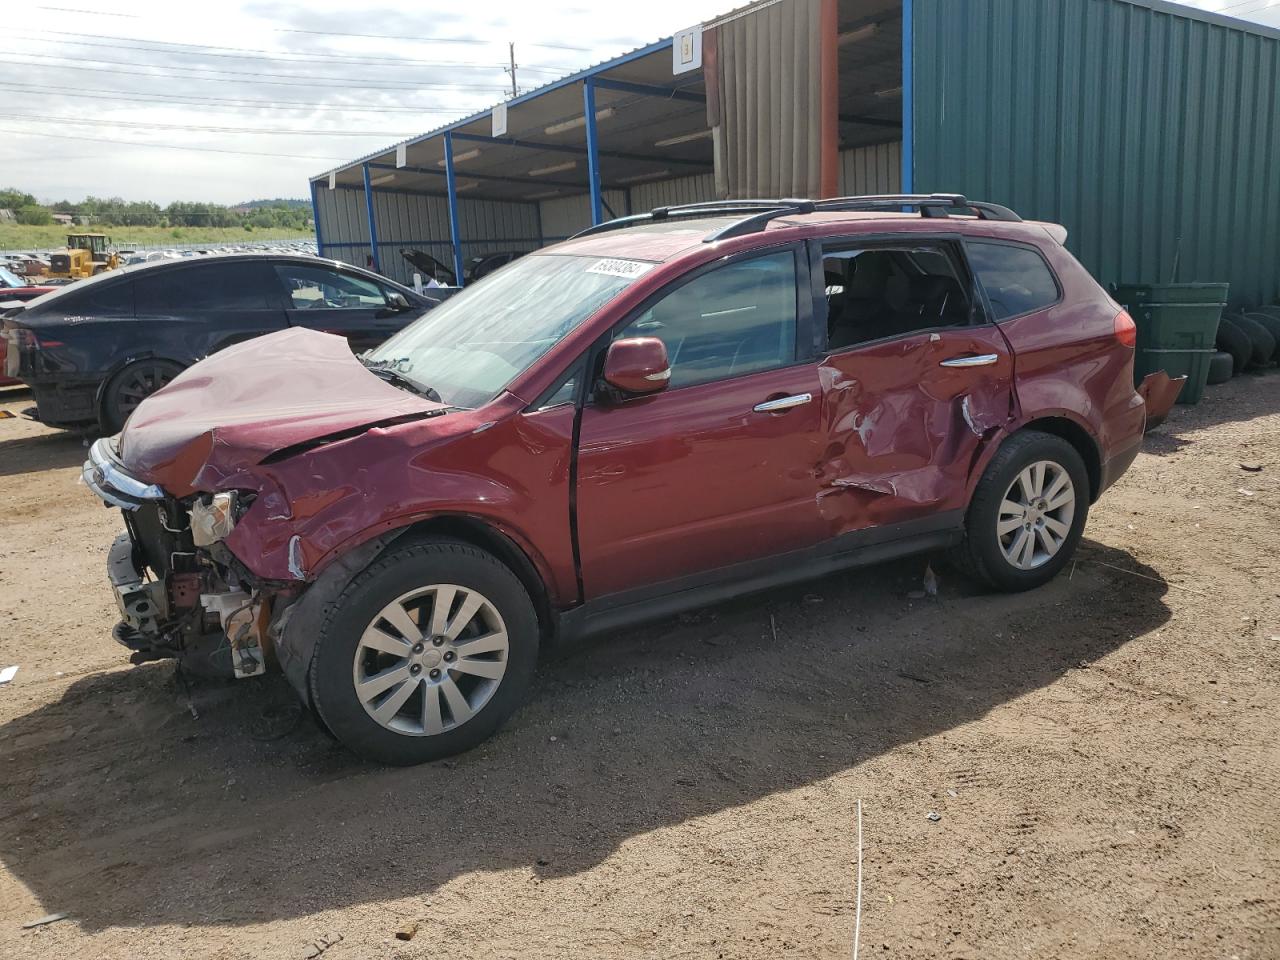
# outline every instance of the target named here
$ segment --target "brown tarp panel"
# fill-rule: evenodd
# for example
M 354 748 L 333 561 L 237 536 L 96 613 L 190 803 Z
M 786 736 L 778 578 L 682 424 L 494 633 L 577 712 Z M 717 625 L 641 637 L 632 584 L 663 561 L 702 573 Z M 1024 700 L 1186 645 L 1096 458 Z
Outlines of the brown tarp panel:
M 716 165 L 716 191 L 720 198 L 779 197 L 822 197 L 821 15 L 824 4 L 815 0 L 783 0 L 717 24 L 709 44 L 704 36 L 704 69 L 708 91 L 708 123 L 712 126 Z

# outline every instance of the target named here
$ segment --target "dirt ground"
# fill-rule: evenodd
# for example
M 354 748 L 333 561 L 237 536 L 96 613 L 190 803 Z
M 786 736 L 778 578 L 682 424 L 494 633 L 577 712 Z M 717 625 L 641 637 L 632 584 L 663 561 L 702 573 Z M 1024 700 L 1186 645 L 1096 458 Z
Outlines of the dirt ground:
M 850 957 L 855 924 L 858 800 L 863 801 L 862 957 L 1280 958 L 1280 371 L 1211 388 L 1200 407 L 1177 409 L 1130 472 L 1092 513 L 1076 566 L 1048 587 L 1022 596 L 987 596 L 944 568 L 937 600 L 915 598 L 925 561 L 911 560 L 758 596 L 622 635 L 541 669 L 533 699 L 491 743 L 456 760 L 405 770 L 360 763 L 291 709 L 293 695 L 279 677 L 181 690 L 168 664 L 131 667 L 108 633 L 116 618 L 103 573 L 104 551 L 121 523 L 78 483 L 82 439 L 21 419 L 0 420 L 0 665 L 20 664 L 16 680 L 0 689 L 0 957 L 307 958 L 326 937 L 325 960 L 373 957 Z M 25 931 L 21 924 L 55 911 L 69 919 Z M 20 411 L 28 396 L 0 393 L 0 409 Z M 413 922 L 418 934 L 405 943 L 393 934 Z

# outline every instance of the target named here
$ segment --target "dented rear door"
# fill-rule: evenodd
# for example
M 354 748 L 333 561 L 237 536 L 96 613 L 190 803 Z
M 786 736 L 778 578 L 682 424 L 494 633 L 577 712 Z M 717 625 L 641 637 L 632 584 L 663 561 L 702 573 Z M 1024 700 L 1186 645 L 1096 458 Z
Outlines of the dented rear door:
M 969 324 L 923 329 L 830 352 L 818 366 L 822 385 L 822 419 L 827 439 L 826 453 L 817 468 L 819 516 L 829 536 L 934 516 L 941 525 L 958 524 L 966 507 L 970 473 L 986 441 L 993 439 L 1012 417 L 1015 407 L 1012 354 L 1008 342 L 979 305 L 973 309 Z

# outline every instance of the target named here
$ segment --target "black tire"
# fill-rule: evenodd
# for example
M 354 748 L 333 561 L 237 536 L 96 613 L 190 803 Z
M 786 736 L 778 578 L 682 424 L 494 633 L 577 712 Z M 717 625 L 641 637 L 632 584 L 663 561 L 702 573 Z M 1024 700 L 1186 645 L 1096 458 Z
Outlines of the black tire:
M 1216 338 L 1216 344 L 1219 350 L 1230 353 L 1233 358 L 1233 375 L 1239 375 L 1251 362 L 1253 350 L 1252 342 L 1248 335 L 1229 317 L 1223 317 L 1220 322 Z
M 1207 379 L 1207 383 L 1212 385 L 1219 384 L 1229 381 L 1233 375 L 1234 365 L 1234 360 L 1231 354 L 1220 350 L 1211 359 Z
M 1015 592 L 1035 588 L 1051 580 L 1070 559 L 1078 543 L 1087 519 L 1090 496 L 1089 478 L 1082 457 L 1069 442 L 1057 436 L 1032 430 L 1027 430 L 1014 434 L 1004 442 L 986 468 L 976 488 L 966 516 L 966 531 L 964 541 L 952 551 L 952 559 L 959 568 L 981 583 L 1000 591 Z M 1006 557 L 997 529 L 1005 496 L 1023 471 L 1040 460 L 1055 464 L 1068 476 L 1074 492 L 1074 511 L 1057 552 L 1030 569 L 1020 569 Z M 1035 530 L 1030 533 L 1034 552 L 1041 551 Z M 1022 535 L 1016 530 L 1007 535 L 1015 539 Z
M 1276 343 L 1276 347 L 1271 354 L 1271 362 L 1280 361 L 1280 317 L 1263 312 L 1250 311 L 1245 314 L 1246 318 L 1254 321 L 1265 329 Z
M 523 702 L 535 671 L 539 640 L 537 617 L 527 591 L 512 571 L 497 558 L 467 543 L 437 538 L 392 548 L 357 576 L 330 607 L 320 630 L 308 676 L 312 701 L 323 722 L 338 740 L 359 756 L 398 766 L 422 763 L 466 751 L 486 740 Z M 499 616 L 507 636 L 505 671 L 473 714 L 459 721 L 441 684 L 454 683 L 454 693 L 474 679 L 471 696 L 481 689 L 483 681 L 440 662 L 433 669 L 389 653 L 391 663 L 383 668 L 379 653 L 362 648 L 361 635 L 379 621 L 380 612 L 399 599 L 436 584 L 456 585 L 483 597 L 490 606 L 476 616 Z M 419 733 L 394 731 L 373 718 L 356 692 L 356 673 L 372 662 L 362 659 L 373 655 L 377 675 L 419 667 L 409 698 L 395 709 L 393 722 L 407 725 L 423 719 Z M 425 698 L 432 693 L 451 724 L 435 734 L 425 733 Z M 432 656 L 432 640 L 424 629 L 419 656 Z M 398 683 L 373 708 L 386 707 L 402 688 Z M 418 611 L 419 621 L 430 615 L 424 606 Z M 429 672 L 442 673 L 443 680 L 431 681 Z
M 142 400 L 170 382 L 183 371 L 183 367 L 170 361 L 155 359 L 147 359 L 130 364 L 113 376 L 104 392 L 101 416 L 101 425 L 106 434 L 115 434 L 122 429 L 129 416 Z
M 1252 366 L 1269 367 L 1276 349 L 1276 342 L 1266 327 L 1251 317 L 1244 315 L 1237 315 L 1232 321 L 1245 332 L 1252 344 Z
M 1264 305 L 1249 311 L 1251 313 L 1260 313 L 1271 317 L 1280 321 L 1280 305 Z

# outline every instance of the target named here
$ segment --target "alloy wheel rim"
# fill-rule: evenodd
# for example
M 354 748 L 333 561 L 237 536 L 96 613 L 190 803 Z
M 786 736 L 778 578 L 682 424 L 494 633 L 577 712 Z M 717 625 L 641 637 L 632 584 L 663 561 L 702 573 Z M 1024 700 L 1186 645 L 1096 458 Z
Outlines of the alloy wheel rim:
M 1076 495 L 1070 475 L 1063 466 L 1053 461 L 1043 460 L 1028 465 L 1012 481 L 1000 504 L 996 528 L 997 541 L 1006 560 L 1014 567 L 1021 570 L 1032 570 L 1044 565 L 1059 553 L 1071 531 L 1076 505 Z
M 147 365 L 135 369 L 127 381 L 122 385 L 119 395 L 119 406 L 122 413 L 131 414 L 142 401 L 172 381 L 173 375 L 166 369 L 157 365 Z
M 502 682 L 509 658 L 509 640 L 505 624 L 495 605 L 477 590 L 453 584 L 436 584 L 415 589 L 386 604 L 364 629 L 356 648 L 353 666 L 353 682 L 356 695 L 368 715 L 381 726 L 403 736 L 436 736 L 452 730 L 471 719 L 487 705 Z

